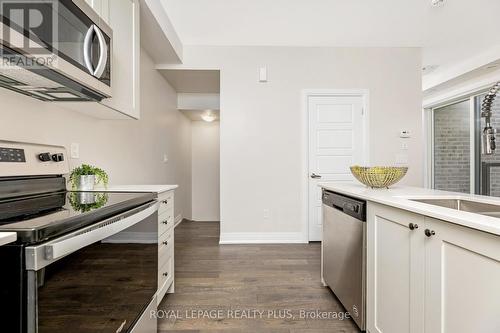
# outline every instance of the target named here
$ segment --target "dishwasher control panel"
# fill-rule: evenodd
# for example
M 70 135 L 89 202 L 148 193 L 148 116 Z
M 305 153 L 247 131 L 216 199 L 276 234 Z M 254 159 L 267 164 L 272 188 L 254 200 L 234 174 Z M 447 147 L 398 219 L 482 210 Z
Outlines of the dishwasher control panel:
M 362 221 L 366 221 L 366 201 L 359 199 L 349 197 L 342 194 L 337 193 L 325 190 L 323 190 L 322 200 L 324 205 L 326 205 L 343 212 L 346 214 L 358 219 Z

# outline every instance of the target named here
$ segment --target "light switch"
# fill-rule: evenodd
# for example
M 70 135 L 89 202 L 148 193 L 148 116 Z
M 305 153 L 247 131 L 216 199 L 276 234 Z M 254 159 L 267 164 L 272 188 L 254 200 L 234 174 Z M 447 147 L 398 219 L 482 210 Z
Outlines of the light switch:
M 71 143 L 70 152 L 71 158 L 76 159 L 80 158 L 79 153 L 79 143 Z
M 168 158 L 167 154 L 163 154 L 163 162 L 166 163 L 168 162 Z
M 265 67 L 261 67 L 259 71 L 259 82 L 267 82 L 267 68 Z

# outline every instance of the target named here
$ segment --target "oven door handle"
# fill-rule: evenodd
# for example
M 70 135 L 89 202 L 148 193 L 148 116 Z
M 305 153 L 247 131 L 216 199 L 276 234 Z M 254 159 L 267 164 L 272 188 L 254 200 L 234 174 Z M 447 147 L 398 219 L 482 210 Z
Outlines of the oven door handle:
M 158 208 L 158 204 L 156 202 L 155 204 L 137 213 L 127 217 L 120 216 L 114 217 L 92 226 L 90 228 L 86 228 L 71 236 L 62 240 L 46 245 L 45 246 L 45 260 L 56 260 L 94 243 L 107 238 L 119 232 L 124 230 L 137 223 L 145 219 L 156 212 Z

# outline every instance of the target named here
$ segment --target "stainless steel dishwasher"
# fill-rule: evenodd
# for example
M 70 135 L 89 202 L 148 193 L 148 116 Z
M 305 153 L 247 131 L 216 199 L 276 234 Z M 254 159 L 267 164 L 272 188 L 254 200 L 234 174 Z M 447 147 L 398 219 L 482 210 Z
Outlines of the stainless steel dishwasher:
M 322 268 L 323 279 L 325 283 L 334 293 L 362 331 L 366 330 L 366 219 L 366 202 L 361 200 L 345 196 L 341 194 L 324 190 L 322 198 L 323 202 L 323 217 Z

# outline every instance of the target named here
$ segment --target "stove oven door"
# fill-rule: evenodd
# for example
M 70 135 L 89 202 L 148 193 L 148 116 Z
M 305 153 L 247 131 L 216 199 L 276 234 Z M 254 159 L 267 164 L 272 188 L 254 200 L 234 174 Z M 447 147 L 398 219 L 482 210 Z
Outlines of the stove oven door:
M 26 317 L 28 333 L 57 333 L 132 332 L 146 309 L 154 301 L 157 285 L 157 204 L 147 204 L 132 211 L 101 222 L 46 243 L 26 248 L 27 284 L 28 301 Z

